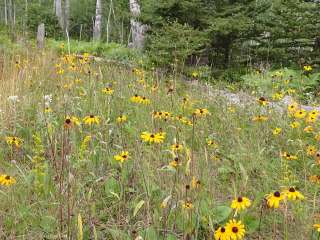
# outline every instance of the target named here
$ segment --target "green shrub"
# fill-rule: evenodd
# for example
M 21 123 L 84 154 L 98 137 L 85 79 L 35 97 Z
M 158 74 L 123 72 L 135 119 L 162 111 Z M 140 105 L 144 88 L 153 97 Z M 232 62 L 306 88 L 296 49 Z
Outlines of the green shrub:
M 177 22 L 172 22 L 174 23 L 165 24 L 164 27 L 154 32 L 149 36 L 148 43 L 148 54 L 152 62 L 159 66 L 166 66 L 178 63 L 183 65 L 187 57 L 200 52 L 200 48 L 204 45 L 205 39 L 204 33 L 194 29 L 186 24 L 181 24 Z

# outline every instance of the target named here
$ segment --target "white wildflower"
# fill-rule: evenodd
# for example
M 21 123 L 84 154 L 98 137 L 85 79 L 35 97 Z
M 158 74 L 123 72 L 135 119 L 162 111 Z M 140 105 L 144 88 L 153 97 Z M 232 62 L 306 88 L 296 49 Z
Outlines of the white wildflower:
M 15 95 L 11 96 L 10 97 L 9 95 L 8 100 L 13 103 L 19 102 L 19 97 Z

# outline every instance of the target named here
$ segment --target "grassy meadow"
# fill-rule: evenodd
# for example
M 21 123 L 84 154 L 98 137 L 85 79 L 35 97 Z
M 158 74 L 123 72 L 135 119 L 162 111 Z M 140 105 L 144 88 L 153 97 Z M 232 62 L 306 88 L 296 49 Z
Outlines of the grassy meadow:
M 319 150 L 320 130 L 317 110 L 306 111 L 300 108 L 299 102 L 294 102 L 280 110 L 271 106 L 270 102 L 280 101 L 286 94 L 294 95 L 295 90 L 281 71 L 273 74 L 272 79 L 276 86 L 270 85 L 264 96 L 255 95 L 255 102 L 244 106 L 232 104 L 223 97 L 210 94 L 211 88 L 197 81 L 198 73 L 194 72 L 192 81 L 185 81 L 177 74 L 164 77 L 156 72 L 145 70 L 143 61 L 132 68 L 101 61 L 97 62 L 86 53 L 80 56 L 68 55 L 66 47 L 61 53 L 49 50 L 39 53 L 20 54 L 1 54 L 0 59 L 1 110 L 0 187 L 0 239 L 130 239 L 137 240 L 214 239 L 218 240 L 259 239 L 319 239 L 320 223 L 319 199 L 320 169 L 320 155 Z M 298 73 L 293 80 L 307 80 L 309 76 Z M 252 73 L 251 79 L 262 78 L 264 73 Z

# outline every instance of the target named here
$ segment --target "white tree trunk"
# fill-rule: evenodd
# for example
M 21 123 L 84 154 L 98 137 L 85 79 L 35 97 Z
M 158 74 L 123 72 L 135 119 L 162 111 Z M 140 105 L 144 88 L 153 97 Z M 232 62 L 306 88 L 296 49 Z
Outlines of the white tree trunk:
M 99 41 L 101 38 L 102 20 L 102 4 L 101 0 L 97 0 L 96 3 L 96 13 L 94 26 L 93 33 L 93 40 L 95 41 Z
M 65 5 L 64 12 L 64 28 L 65 34 L 68 30 L 69 32 L 70 16 L 70 0 L 65 0 L 64 5 L 65 3 L 64 7 Z
M 139 22 L 138 18 L 139 18 L 141 13 L 140 8 L 140 6 L 138 0 L 129 0 L 130 7 L 130 11 L 132 16 L 130 21 L 131 25 L 132 39 L 132 46 L 135 48 L 139 49 L 143 49 L 145 40 L 145 34 L 147 27 L 147 26 Z
M 55 0 L 55 12 L 56 16 L 58 19 L 59 24 L 62 29 L 64 29 L 64 22 L 62 12 L 62 4 L 61 0 Z

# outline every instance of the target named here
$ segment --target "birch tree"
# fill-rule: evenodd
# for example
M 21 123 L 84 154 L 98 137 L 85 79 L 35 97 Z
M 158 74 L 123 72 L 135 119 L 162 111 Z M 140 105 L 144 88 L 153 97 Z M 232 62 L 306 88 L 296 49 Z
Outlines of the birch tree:
M 96 41 L 100 41 L 101 37 L 102 21 L 102 2 L 101 0 L 97 0 L 96 3 L 96 12 L 94 25 L 93 34 L 93 40 Z
M 145 40 L 145 34 L 147 27 L 147 26 L 142 24 L 138 19 L 140 17 L 141 13 L 140 6 L 138 0 L 129 0 L 130 11 L 131 15 L 131 20 L 130 20 L 132 36 L 132 46 L 135 48 L 139 49 L 143 49 Z
M 65 0 L 64 3 L 64 32 L 69 31 L 70 19 L 70 0 Z
M 56 16 L 58 19 L 59 24 L 62 29 L 64 29 L 64 22 L 62 8 L 62 1 L 60 0 L 54 0 L 55 2 L 55 12 Z

